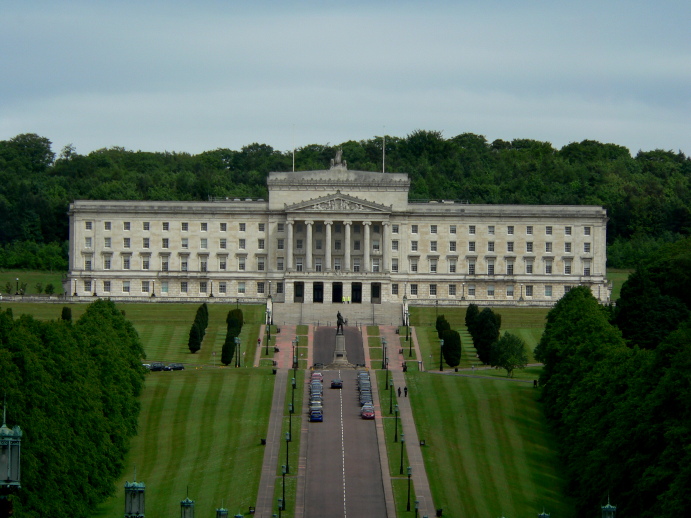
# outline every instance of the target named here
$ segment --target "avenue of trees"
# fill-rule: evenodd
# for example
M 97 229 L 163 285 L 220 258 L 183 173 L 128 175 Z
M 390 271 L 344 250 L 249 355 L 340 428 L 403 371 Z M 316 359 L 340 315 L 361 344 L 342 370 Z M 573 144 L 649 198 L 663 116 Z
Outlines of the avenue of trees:
M 189 333 L 188 344 L 188 348 L 192 354 L 193 354 L 200 350 L 208 325 L 209 316 L 208 311 L 208 307 L 206 303 L 199 306 Z
M 439 132 L 418 130 L 403 138 L 386 138 L 386 163 L 388 172 L 405 172 L 411 176 L 411 200 L 454 199 L 475 203 L 504 204 L 602 204 L 608 211 L 609 267 L 633 267 L 640 259 L 663 244 L 688 235 L 691 227 L 691 160 L 680 152 L 658 150 L 637 152 L 635 156 L 622 146 L 586 140 L 556 149 L 549 143 L 526 139 L 487 141 L 484 136 L 466 133 L 445 139 Z M 57 156 L 49 139 L 33 134 L 22 134 L 0 143 L 0 268 L 66 269 L 68 229 L 67 208 L 73 199 L 206 200 L 210 197 L 267 198 L 266 177 L 270 171 L 291 171 L 292 151 L 281 152 L 265 144 L 251 144 L 239 150 L 218 149 L 193 155 L 187 153 L 130 151 L 116 146 L 82 155 L 72 146 L 65 146 Z M 296 170 L 326 169 L 340 147 L 350 169 L 381 171 L 382 137 L 333 145 L 311 144 L 295 150 Z
M 691 383 L 691 277 L 687 266 L 691 263 L 691 240 L 685 239 L 660 249 L 656 255 L 641 266 L 624 286 L 617 308 L 601 307 L 586 287 L 578 287 L 566 294 L 548 314 L 546 328 L 534 356 L 545 364 L 540 380 L 545 410 L 560 439 L 559 443 L 570 480 L 570 490 L 576 498 L 578 516 L 593 515 L 609 496 L 622 516 L 655 517 L 687 516 L 691 513 Z
M 91 304 L 75 323 L 66 312 L 52 321 L 40 321 L 26 315 L 15 318 L 10 309 L 0 312 L 0 385 L 6 394 L 8 424 L 21 426 L 23 433 L 21 445 L 22 488 L 15 504 L 15 515 L 23 517 L 84 518 L 92 516 L 97 505 L 114 491 L 114 483 L 121 475 L 130 438 L 136 435 L 139 410 L 138 397 L 142 391 L 145 373 L 142 364 L 144 353 L 136 330 L 112 302 L 100 300 Z

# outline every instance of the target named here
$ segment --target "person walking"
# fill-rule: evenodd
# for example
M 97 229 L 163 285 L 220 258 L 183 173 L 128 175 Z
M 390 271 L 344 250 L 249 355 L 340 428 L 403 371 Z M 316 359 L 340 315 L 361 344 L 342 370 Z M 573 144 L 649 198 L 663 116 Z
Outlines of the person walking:
M 407 397 L 408 391 L 407 385 L 406 387 L 405 385 L 404 390 L 405 397 Z
M 398 390 L 398 396 L 400 399 L 401 395 L 401 388 L 399 385 Z

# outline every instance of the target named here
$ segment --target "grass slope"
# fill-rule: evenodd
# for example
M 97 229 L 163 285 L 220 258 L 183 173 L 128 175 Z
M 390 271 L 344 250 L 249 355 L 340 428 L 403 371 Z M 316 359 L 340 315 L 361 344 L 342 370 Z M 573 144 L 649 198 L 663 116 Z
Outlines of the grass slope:
M 428 373 L 408 373 L 408 381 L 419 437 L 427 442 L 423 453 L 436 507 L 444 509 L 444 516 L 536 516 L 543 508 L 555 516 L 566 517 L 573 516 L 569 502 L 563 495 L 564 482 L 558 467 L 556 448 L 537 400 L 537 392 L 531 384 L 507 380 L 435 375 Z

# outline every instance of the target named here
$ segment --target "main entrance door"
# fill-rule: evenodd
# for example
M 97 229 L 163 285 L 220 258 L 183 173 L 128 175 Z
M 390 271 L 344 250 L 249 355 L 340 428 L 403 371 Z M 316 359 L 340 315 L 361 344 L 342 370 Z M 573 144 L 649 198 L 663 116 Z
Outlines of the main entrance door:
M 324 291 L 324 287 L 323 282 L 314 282 L 313 285 L 313 302 L 318 303 L 323 303 Z
M 297 302 L 301 303 L 304 302 L 304 282 L 295 282 L 294 285 L 294 302 L 299 303 Z
M 352 283 L 352 303 L 362 303 L 362 283 L 357 282 L 353 282 L 355 283 Z
M 372 303 L 377 304 L 381 304 L 381 284 L 379 283 L 372 283 L 371 288 L 371 292 L 372 294 L 371 299 Z
M 334 282 L 332 285 L 332 302 L 337 303 L 342 303 L 343 295 L 343 282 Z

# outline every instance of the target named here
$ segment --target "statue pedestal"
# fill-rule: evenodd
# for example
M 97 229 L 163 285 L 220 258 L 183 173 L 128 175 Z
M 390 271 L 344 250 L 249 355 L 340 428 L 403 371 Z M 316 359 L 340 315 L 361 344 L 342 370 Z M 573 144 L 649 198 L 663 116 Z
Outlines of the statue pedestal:
M 344 367 L 350 365 L 347 359 L 346 351 L 345 346 L 345 337 L 342 333 L 336 335 L 336 345 L 333 358 L 333 366 L 336 367 L 342 366 Z

